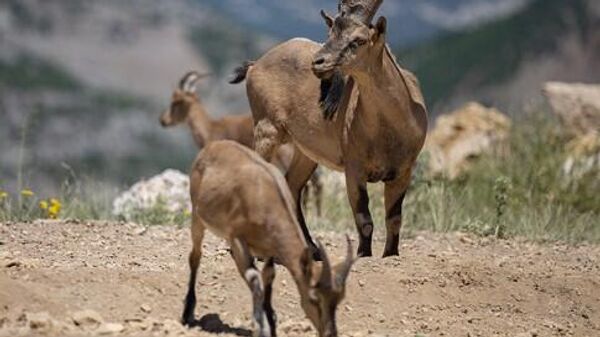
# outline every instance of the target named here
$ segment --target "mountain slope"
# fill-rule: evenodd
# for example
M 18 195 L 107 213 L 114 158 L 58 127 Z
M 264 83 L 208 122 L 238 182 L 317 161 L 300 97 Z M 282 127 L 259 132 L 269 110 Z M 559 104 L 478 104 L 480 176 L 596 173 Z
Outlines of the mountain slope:
M 458 29 L 492 19 L 499 16 L 505 15 L 517 9 L 530 0 L 423 0 L 419 1 L 407 0 L 385 0 L 378 14 L 387 16 L 390 29 L 390 38 L 402 45 L 408 45 L 429 38 L 442 31 Z M 256 0 L 250 1 L 228 0 L 196 0 L 209 5 L 216 10 L 234 17 L 238 21 L 258 30 L 281 39 L 286 39 L 294 37 L 305 37 L 317 40 L 323 40 L 327 32 L 319 13 L 319 9 L 324 9 L 331 13 L 336 13 L 337 0 L 305 0 L 301 1 L 293 0 Z
M 459 33 L 452 33 L 411 49 L 400 50 L 398 54 L 403 62 L 416 73 L 420 80 L 428 103 L 436 110 L 469 99 L 478 99 L 489 103 L 517 109 L 529 96 L 539 91 L 539 83 L 546 80 L 574 80 L 587 81 L 597 79 L 600 71 L 596 65 L 600 56 L 599 19 L 593 1 L 579 0 L 536 0 L 515 15 Z M 529 88 L 524 93 L 521 87 Z

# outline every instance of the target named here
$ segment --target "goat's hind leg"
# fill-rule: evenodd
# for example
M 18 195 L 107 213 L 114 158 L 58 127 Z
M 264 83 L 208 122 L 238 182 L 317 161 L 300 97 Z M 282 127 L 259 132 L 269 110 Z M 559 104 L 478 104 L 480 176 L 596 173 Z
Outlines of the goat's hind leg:
M 188 291 L 185 299 L 184 310 L 182 316 L 182 324 L 190 326 L 195 322 L 194 317 L 194 311 L 196 304 L 195 286 L 196 282 L 197 272 L 202 254 L 202 244 L 205 231 L 205 227 L 198 215 L 193 215 L 191 231 L 193 244 L 193 248 L 189 255 L 190 276 L 188 286 Z
M 263 119 L 256 122 L 253 132 L 254 132 L 254 150 L 264 159 L 271 163 L 279 146 L 283 143 L 283 137 L 280 131 L 274 126 L 272 122 L 267 119 Z
M 254 336 L 263 337 L 272 337 L 269 321 L 264 307 L 265 303 L 265 289 L 262 276 L 256 268 L 254 264 L 254 259 L 250 253 L 246 243 L 239 238 L 235 238 L 232 243 L 231 252 L 239 272 L 246 282 L 252 293 L 253 305 L 253 321 L 255 325 Z
M 276 337 L 276 332 L 277 316 L 272 306 L 272 300 L 271 302 L 272 295 L 273 287 L 272 287 L 275 276 L 275 265 L 274 258 L 269 258 L 263 267 L 262 272 L 262 277 L 264 284 L 264 303 L 263 308 L 266 313 L 270 328 L 272 337 Z

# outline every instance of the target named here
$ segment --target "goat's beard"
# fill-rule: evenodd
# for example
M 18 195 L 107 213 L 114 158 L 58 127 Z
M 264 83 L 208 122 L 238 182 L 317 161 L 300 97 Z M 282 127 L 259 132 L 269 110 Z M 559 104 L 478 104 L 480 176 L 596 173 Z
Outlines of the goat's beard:
M 321 91 L 319 101 L 320 106 L 322 110 L 323 116 L 326 120 L 331 120 L 337 111 L 341 102 L 346 82 L 344 75 L 339 70 L 334 70 L 329 76 L 321 79 L 320 89 Z

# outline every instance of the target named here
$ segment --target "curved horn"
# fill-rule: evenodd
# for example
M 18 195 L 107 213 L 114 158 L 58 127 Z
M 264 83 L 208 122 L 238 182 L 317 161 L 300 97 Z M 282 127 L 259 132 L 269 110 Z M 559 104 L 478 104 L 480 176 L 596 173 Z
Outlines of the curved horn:
M 323 246 L 319 240 L 317 240 L 317 246 L 320 254 L 323 260 L 322 264 L 322 268 L 319 283 L 319 285 L 324 288 L 329 288 L 333 285 L 331 284 L 332 280 L 332 270 L 331 266 L 330 261 L 325 250 Z
M 346 16 L 351 16 L 364 23 L 368 25 L 370 24 L 377 11 L 383 2 L 383 0 L 340 0 L 338 7 L 339 15 Z
M 196 71 L 191 71 L 187 73 L 186 73 L 179 83 L 179 88 L 184 91 L 192 93 L 196 91 L 196 86 L 197 82 L 199 79 L 207 77 L 211 75 L 210 73 L 200 73 Z
M 341 291 L 344 287 L 344 285 L 349 274 L 352 266 L 355 261 L 353 253 L 352 243 L 350 237 L 346 234 L 347 246 L 347 252 L 345 260 L 340 265 L 337 269 L 336 273 L 335 286 L 336 290 Z

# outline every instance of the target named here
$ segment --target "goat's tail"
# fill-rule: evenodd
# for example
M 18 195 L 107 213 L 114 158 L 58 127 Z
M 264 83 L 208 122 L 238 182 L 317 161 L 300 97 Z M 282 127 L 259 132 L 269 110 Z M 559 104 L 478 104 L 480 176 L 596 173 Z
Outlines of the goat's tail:
M 254 66 L 254 61 L 245 61 L 242 65 L 236 68 L 232 74 L 233 76 L 229 81 L 230 84 L 237 84 L 242 82 L 246 79 L 247 73 L 249 69 L 253 64 Z

